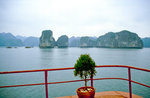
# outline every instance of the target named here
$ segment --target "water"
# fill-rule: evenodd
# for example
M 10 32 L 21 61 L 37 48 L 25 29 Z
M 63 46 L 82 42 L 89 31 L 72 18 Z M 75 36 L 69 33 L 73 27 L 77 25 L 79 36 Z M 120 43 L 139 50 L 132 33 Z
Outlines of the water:
M 97 65 L 126 65 L 138 67 L 143 68 L 150 69 L 150 48 L 136 49 L 120 49 L 98 48 L 62 48 L 42 49 L 38 48 L 38 47 L 26 49 L 26 48 L 21 47 L 19 48 L 0 48 L 0 71 L 5 71 L 26 70 L 41 69 L 52 68 L 56 68 L 73 67 L 80 54 L 88 53 L 95 61 Z M 45 98 L 45 89 L 44 85 L 41 85 L 37 86 L 20 87 L 4 88 L 0 88 L 0 98 Z M 0 77 L 0 86 L 7 85 L 17 85 L 21 84 L 40 83 L 44 82 L 44 73 L 42 72 L 37 72 L 35 73 L 30 73 L 8 74 L 1 74 Z M 76 89 L 80 87 L 80 86 L 84 86 L 84 82 L 78 82 L 74 83 L 56 84 L 48 85 L 49 93 L 49 98 L 52 98 L 62 96 L 68 96 L 75 95 L 76 93 Z M 123 91 L 128 92 L 128 83 L 127 81 L 119 80 L 97 80 L 99 81 L 94 81 L 94 87 L 96 88 L 96 92 L 107 91 Z M 110 77 L 115 77 L 128 78 L 127 69 L 121 68 L 98 68 L 97 71 L 95 78 Z M 74 77 L 73 72 L 73 70 L 68 70 L 66 71 L 58 71 L 48 72 L 48 81 L 51 82 L 72 80 L 79 79 L 78 77 Z M 132 79 L 139 82 L 149 85 L 150 85 L 150 73 L 141 71 L 133 70 L 132 71 Z M 145 87 L 132 83 L 132 89 L 133 93 L 144 97 L 145 98 L 150 98 L 150 88 Z

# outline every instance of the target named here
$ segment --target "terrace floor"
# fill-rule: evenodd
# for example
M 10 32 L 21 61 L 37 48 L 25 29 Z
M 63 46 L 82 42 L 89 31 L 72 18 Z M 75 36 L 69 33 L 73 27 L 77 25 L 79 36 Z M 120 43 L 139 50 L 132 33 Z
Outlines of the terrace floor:
M 106 91 L 104 92 L 96 92 L 95 94 L 95 98 L 130 98 L 129 95 L 129 93 L 128 92 L 116 91 Z M 71 96 L 57 97 L 58 98 L 78 98 L 78 96 L 76 95 L 72 96 Z M 132 98 L 143 98 L 143 97 L 133 94 L 132 93 Z

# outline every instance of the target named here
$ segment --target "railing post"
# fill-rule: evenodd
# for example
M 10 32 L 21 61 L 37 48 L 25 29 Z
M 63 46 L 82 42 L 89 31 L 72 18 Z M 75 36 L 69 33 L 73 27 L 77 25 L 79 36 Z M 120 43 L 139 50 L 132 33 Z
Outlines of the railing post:
M 45 86 L 46 98 L 48 98 L 48 86 L 47 81 L 48 73 L 49 72 L 45 71 Z
M 93 87 L 93 75 L 91 75 L 91 87 Z
M 131 69 L 132 68 L 128 67 L 128 74 L 129 86 L 129 94 L 130 98 L 132 98 L 132 92 L 131 79 Z

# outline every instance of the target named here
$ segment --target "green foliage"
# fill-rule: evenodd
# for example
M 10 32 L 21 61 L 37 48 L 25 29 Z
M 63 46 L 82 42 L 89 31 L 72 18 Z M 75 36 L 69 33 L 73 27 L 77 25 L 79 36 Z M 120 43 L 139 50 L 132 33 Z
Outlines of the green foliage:
M 81 79 L 85 79 L 89 77 L 90 79 L 93 74 L 93 77 L 96 73 L 95 67 L 96 65 L 94 61 L 89 55 L 90 54 L 81 54 L 79 58 L 74 66 L 75 70 L 74 71 L 74 75 L 76 76 L 80 76 Z

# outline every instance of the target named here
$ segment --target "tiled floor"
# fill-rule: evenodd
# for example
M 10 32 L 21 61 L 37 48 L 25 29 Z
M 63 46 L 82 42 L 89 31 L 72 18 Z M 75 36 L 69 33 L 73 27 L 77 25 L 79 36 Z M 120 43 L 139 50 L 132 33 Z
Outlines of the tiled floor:
M 96 92 L 95 94 L 95 98 L 129 98 L 129 93 L 125 92 L 117 91 L 108 91 L 104 92 Z M 72 96 L 71 96 L 57 97 L 58 98 L 78 98 L 78 96 L 76 95 Z M 143 97 L 136 95 L 132 94 L 132 98 L 143 98 Z

